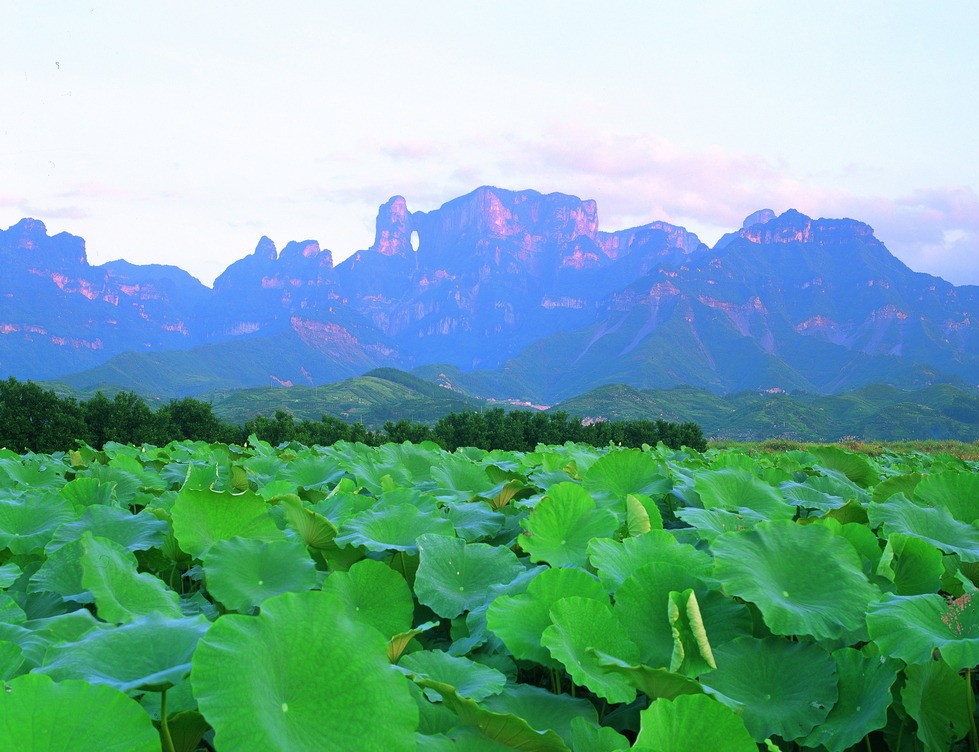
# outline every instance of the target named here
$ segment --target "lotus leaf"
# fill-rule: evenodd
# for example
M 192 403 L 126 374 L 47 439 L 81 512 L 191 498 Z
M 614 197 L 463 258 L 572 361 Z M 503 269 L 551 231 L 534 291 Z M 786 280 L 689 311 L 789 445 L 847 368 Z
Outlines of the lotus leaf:
M 256 539 L 273 540 L 282 538 L 283 534 L 276 526 L 268 511 L 268 505 L 260 496 L 250 491 L 236 495 L 208 490 L 193 490 L 185 487 L 180 491 L 171 510 L 173 531 L 181 549 L 192 556 L 200 558 L 216 541 L 229 539 L 237 536 Z
M 692 589 L 687 589 L 682 592 L 673 591 L 669 593 L 668 608 L 668 619 L 672 630 L 674 645 L 669 671 L 685 674 L 689 676 L 697 676 L 716 667 L 697 599 Z
M 914 497 L 914 490 L 924 476 L 920 473 L 908 473 L 906 474 L 892 476 L 883 480 L 874 487 L 872 495 L 872 500 L 876 503 L 884 502 L 894 494 L 901 493 L 910 499 Z
M 202 713 L 215 730 L 215 748 L 226 751 L 245 750 L 355 749 L 414 750 L 418 711 L 404 676 L 393 670 L 386 657 L 387 642 L 377 630 L 347 615 L 342 603 L 333 594 L 311 591 L 302 593 L 288 593 L 266 600 L 259 616 L 230 615 L 219 618 L 199 644 L 193 658 L 192 683 Z
M 609 606 L 599 601 L 574 595 L 558 601 L 550 609 L 552 625 L 545 629 L 541 637 L 541 644 L 546 647 L 554 658 L 563 664 L 575 683 L 584 686 L 610 702 L 631 702 L 635 697 L 635 689 L 620 676 L 603 671 L 595 651 L 602 652 L 628 662 L 636 662 L 639 657 L 639 647 L 626 636 L 618 619 Z
M 717 508 L 709 510 L 693 507 L 689 507 L 677 510 L 676 516 L 684 522 L 696 529 L 697 535 L 703 540 L 711 543 L 719 536 L 725 533 L 742 531 L 750 529 L 762 522 L 768 522 L 770 518 L 758 512 L 747 509 L 742 509 L 736 512 Z
M 123 692 L 142 690 L 158 691 L 180 682 L 190 672 L 192 655 L 201 637 L 209 628 L 209 622 L 202 617 L 170 619 L 154 613 L 111 630 L 94 629 L 72 642 L 57 643 L 48 648 L 40 671 L 57 680 L 80 679 L 93 684 L 107 684 Z
M 571 747 L 575 750 L 588 750 L 592 752 L 616 752 L 629 749 L 630 745 L 627 738 L 610 727 L 593 724 L 581 717 L 572 719 L 571 726 L 572 731 L 571 738 Z
M 698 577 L 707 575 L 713 566 L 710 556 L 686 543 L 679 543 L 671 532 L 664 530 L 652 530 L 644 535 L 624 539 L 620 542 L 607 538 L 591 540 L 587 549 L 589 562 L 596 568 L 600 579 L 607 590 L 614 591 L 640 566 L 653 563 L 674 564 L 686 569 Z
M 116 689 L 72 680 L 56 683 L 47 675 L 27 674 L 4 683 L 0 696 L 0 749 L 29 752 L 160 752 L 160 737 L 149 717 L 137 703 Z
M 748 510 L 756 513 L 766 519 L 788 519 L 795 515 L 795 508 L 786 501 L 778 490 L 746 471 L 733 469 L 699 472 L 695 477 L 694 488 L 706 510 L 719 509 L 733 512 Z
M 336 596 L 345 606 L 348 613 L 376 628 L 387 639 L 411 629 L 414 607 L 411 591 L 402 575 L 380 561 L 365 559 L 352 565 L 347 572 L 332 572 L 324 583 L 323 590 Z
M 740 637 L 713 650 L 718 668 L 701 679 L 709 691 L 719 693 L 719 698 L 743 709 L 743 718 L 748 730 L 757 742 L 775 734 L 791 741 L 807 735 L 817 726 L 823 723 L 838 697 L 838 684 L 835 662 L 823 648 L 811 642 L 793 642 L 773 637 L 766 638 Z
M 714 540 L 715 574 L 727 593 L 756 604 L 764 617 L 766 625 L 776 634 L 812 635 L 817 638 L 846 638 L 864 633 L 867 605 L 878 598 L 879 592 L 866 578 L 856 551 L 850 542 L 823 526 L 815 525 L 803 526 L 790 521 L 774 521 L 760 524 L 751 531 L 725 534 Z M 807 562 L 818 562 L 818 567 L 806 566 Z
M 551 624 L 550 609 L 553 604 L 565 597 L 580 596 L 597 600 L 608 605 L 608 597 L 601 585 L 590 575 L 582 570 L 573 568 L 547 569 L 530 582 L 525 593 L 514 596 L 500 596 L 491 603 L 486 614 L 488 626 L 504 643 L 516 659 L 534 661 L 544 666 L 556 668 L 558 664 L 541 644 L 541 634 Z
M 839 698 L 824 721 L 812 731 L 804 741 L 805 746 L 816 747 L 823 746 L 830 752 L 841 752 L 856 744 L 872 731 L 882 728 L 886 725 L 888 708 L 892 703 L 891 688 L 897 677 L 899 666 L 898 662 L 864 654 L 852 648 L 843 648 L 833 652 L 832 657 L 836 663 L 839 681 Z
M 572 483 L 560 483 L 551 487 L 524 522 L 525 533 L 518 537 L 518 544 L 528 552 L 532 562 L 546 562 L 555 567 L 570 565 L 583 566 L 587 558 L 586 549 L 590 539 L 611 536 L 619 526 L 619 521 L 613 513 L 606 509 L 598 508 L 595 502 L 580 485 Z
M 642 663 L 656 667 L 671 667 L 675 650 L 673 628 L 669 616 L 670 593 L 696 587 L 701 582 L 690 570 L 675 564 L 662 564 L 654 563 L 638 567 L 615 592 L 615 612 L 627 635 L 640 649 L 639 657 Z
M 957 554 L 964 562 L 979 562 L 979 529 L 973 525 L 956 520 L 945 507 L 922 507 L 912 502 L 901 494 L 896 494 L 883 503 L 873 504 L 868 508 L 868 514 L 871 524 L 875 527 L 883 525 L 885 534 L 899 533 L 924 540 L 944 552 Z
M 586 699 L 574 698 L 566 694 L 556 694 L 539 687 L 523 684 L 508 684 L 502 691 L 487 698 L 483 704 L 489 710 L 500 713 L 508 713 L 524 719 L 535 729 L 549 729 L 554 731 L 570 745 L 572 740 L 572 727 L 575 720 L 581 720 L 596 727 L 599 721 L 597 711 L 593 703 Z
M 757 747 L 746 727 L 745 722 L 729 708 L 703 694 L 685 694 L 672 700 L 658 699 L 640 714 L 641 726 L 634 748 L 648 748 L 657 752 L 687 752 L 695 749 L 716 752 L 757 752 Z
M 453 525 L 445 516 L 436 511 L 422 511 L 412 504 L 404 503 L 377 510 L 369 509 L 350 518 L 341 527 L 342 534 L 337 537 L 336 542 L 341 545 L 355 545 L 362 546 L 368 550 L 380 552 L 390 550 L 417 553 L 419 537 L 428 534 L 453 536 L 455 532 Z
M 81 539 L 62 546 L 50 554 L 28 582 L 28 592 L 50 592 L 61 596 L 63 600 L 81 603 L 91 603 L 94 598 L 82 583 L 82 559 L 85 553 Z
M 23 650 L 18 644 L 8 640 L 0 640 L 0 681 L 6 680 L 16 675 L 23 664 L 25 660 Z
M 893 533 L 889 537 L 876 572 L 894 582 L 897 595 L 911 595 L 933 593 L 939 589 L 941 578 L 944 572 L 943 555 L 934 546 L 923 540 Z
M 659 698 L 672 699 L 683 694 L 704 694 L 703 686 L 698 681 L 662 668 L 655 668 L 644 665 L 633 665 L 612 656 L 596 651 L 599 666 L 606 671 L 620 675 L 632 685 L 645 694 L 652 700 Z
M 13 498 L 0 498 L 0 550 L 7 548 L 14 554 L 26 554 L 45 547 L 54 535 L 57 528 L 64 523 L 76 519 L 78 515 L 69 501 L 54 495 L 33 493 L 29 495 L 20 495 Z
M 429 534 L 421 536 L 417 542 L 420 558 L 415 583 L 415 594 L 420 602 L 430 607 L 439 616 L 452 619 L 465 611 L 472 609 L 486 601 L 492 586 L 508 583 L 523 571 L 523 566 L 512 551 L 482 543 L 467 543 L 462 539 Z
M 452 685 L 460 696 L 479 701 L 502 691 L 506 682 L 506 677 L 495 669 L 462 657 L 452 656 L 440 650 L 424 650 L 405 655 L 400 662 L 400 667 L 417 676 Z M 431 701 L 436 701 L 440 699 L 435 690 L 424 690 Z
M 878 481 L 879 475 L 866 456 L 852 452 L 848 452 L 838 447 L 825 445 L 812 448 L 810 452 L 818 458 L 820 467 L 836 471 L 841 473 L 852 482 L 864 488 L 868 488 L 872 486 Z
M 279 505 L 283 508 L 286 524 L 297 533 L 306 546 L 316 549 L 323 550 L 331 548 L 338 531 L 336 527 L 327 518 L 308 508 L 304 507 L 301 500 L 296 495 L 282 498 Z
M 11 562 L 0 566 L 0 590 L 6 589 L 15 583 L 17 579 L 21 576 L 22 572 L 21 568 L 15 563 Z
M 620 510 L 629 494 L 639 494 L 649 497 L 656 497 L 668 493 L 672 486 L 672 481 L 661 474 L 657 462 L 649 455 L 637 449 L 610 452 L 601 457 L 592 464 L 582 478 L 584 488 L 601 507 L 608 507 Z
M 481 501 L 462 503 L 447 503 L 445 507 L 448 518 L 452 523 L 457 534 L 468 542 L 473 542 L 490 538 L 500 531 L 506 519 L 504 515 L 491 508 L 488 504 Z
M 314 563 L 302 542 L 296 539 L 266 540 L 236 537 L 215 542 L 204 555 L 203 565 L 208 591 L 230 611 L 248 612 L 268 598 L 286 592 L 299 592 L 313 588 L 318 582 Z
M 111 505 L 115 502 L 117 503 L 115 491 L 116 485 L 112 483 L 104 483 L 95 477 L 80 477 L 67 482 L 59 491 L 59 495 L 71 502 L 74 507 L 87 507 L 91 505 Z
M 161 546 L 169 527 L 165 521 L 158 519 L 148 512 L 141 512 L 134 515 L 128 510 L 104 506 L 91 506 L 84 509 L 79 519 L 61 525 L 45 548 L 49 552 L 60 547 L 65 543 L 79 539 L 88 530 L 93 536 L 110 539 L 130 551 L 145 550 Z
M 968 734 L 970 710 L 964 701 L 966 687 L 965 680 L 951 667 L 943 661 L 929 661 L 923 664 L 909 666 L 905 669 L 906 681 L 901 692 L 901 698 L 907 714 L 917 722 L 917 738 L 923 742 L 928 752 L 949 750 L 952 743 Z
M 93 537 L 87 531 L 81 539 L 83 555 L 80 560 L 81 568 L 81 584 L 84 589 L 92 593 L 99 617 L 106 621 L 119 623 L 130 621 L 141 615 L 158 613 L 174 618 L 181 616 L 178 594 L 167 588 L 160 579 L 150 574 L 137 572 L 137 562 L 133 553 L 111 540 Z
M 971 523 L 979 518 L 979 473 L 966 471 L 947 471 L 926 476 L 913 489 L 914 499 L 925 505 L 945 508 L 958 522 Z
M 935 649 L 940 650 L 943 660 L 955 669 L 970 668 L 979 664 L 979 599 L 967 593 L 956 599 L 945 598 L 936 593 L 910 596 L 887 595 L 878 603 L 872 604 L 867 614 L 867 623 L 870 634 L 884 655 L 901 659 L 910 664 L 919 664 L 930 660 Z
M 465 724 L 479 730 L 483 736 L 501 745 L 503 749 L 518 750 L 522 752 L 571 752 L 560 736 L 551 730 L 535 730 L 526 720 L 515 715 L 490 711 L 473 700 L 459 695 L 451 685 L 425 678 L 419 678 L 415 680 L 421 688 L 435 691 L 442 699 L 442 703 L 456 713 L 460 720 Z M 467 742 L 463 749 L 481 749 Z

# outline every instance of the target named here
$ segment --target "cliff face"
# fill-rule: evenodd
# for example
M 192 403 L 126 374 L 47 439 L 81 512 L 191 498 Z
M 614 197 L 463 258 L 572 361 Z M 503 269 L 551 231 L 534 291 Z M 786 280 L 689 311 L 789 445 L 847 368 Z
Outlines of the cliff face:
M 49 237 L 42 223 L 27 219 L 0 233 L 0 261 L 7 272 L 0 279 L 0 374 L 43 379 L 95 366 L 122 352 L 184 350 L 203 343 L 216 363 L 232 351 L 242 383 L 319 383 L 385 365 L 407 368 L 434 362 L 487 371 L 503 396 L 548 401 L 616 381 L 643 387 L 688 383 L 717 390 L 778 387 L 830 392 L 880 379 L 910 385 L 950 376 L 973 379 L 979 368 L 979 287 L 959 287 L 910 270 L 887 251 L 868 225 L 849 219 L 812 219 L 797 211 L 757 211 L 710 249 L 685 229 L 660 222 L 612 232 L 602 230 L 596 202 L 565 195 L 482 187 L 429 212 L 415 212 L 397 195 L 379 208 L 373 245 L 334 267 L 332 253 L 312 240 L 288 243 L 279 252 L 271 239 L 261 238 L 254 252 L 230 265 L 210 290 L 177 268 L 123 263 L 89 266 L 82 239 L 66 234 Z M 112 379 L 112 369 L 100 371 L 100 380 Z
M 207 299 L 208 290 L 191 276 L 174 267 L 152 266 L 141 267 L 117 261 L 100 266 L 89 266 L 83 239 L 66 233 L 48 236 L 43 222 L 26 218 L 0 234 L 0 265 L 5 271 L 0 277 L 0 373 L 28 378 L 44 378 L 100 363 L 121 352 L 190 347 L 202 341 L 194 332 L 192 322 L 198 307 Z

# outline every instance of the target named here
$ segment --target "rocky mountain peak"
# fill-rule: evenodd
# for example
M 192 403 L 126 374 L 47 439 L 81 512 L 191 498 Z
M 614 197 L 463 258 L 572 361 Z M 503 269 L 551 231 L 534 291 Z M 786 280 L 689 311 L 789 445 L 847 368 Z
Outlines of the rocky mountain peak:
M 411 249 L 410 239 L 412 213 L 408 211 L 406 201 L 401 195 L 395 195 L 379 208 L 376 223 L 375 241 L 371 249 L 385 256 L 406 255 Z
M 0 230 L 0 256 L 6 264 L 20 265 L 26 261 L 33 265 L 39 264 L 46 268 L 65 267 L 71 268 L 88 265 L 84 238 L 64 232 L 49 237 L 45 224 L 40 220 L 25 217 L 4 231 Z
M 769 216 L 770 210 L 756 212 L 747 218 L 738 236 L 753 243 L 766 245 L 770 244 L 813 243 L 820 246 L 838 245 L 856 242 L 863 243 L 879 243 L 873 235 L 873 228 L 866 224 L 852 219 L 814 219 L 794 209 L 790 209 L 779 216 Z

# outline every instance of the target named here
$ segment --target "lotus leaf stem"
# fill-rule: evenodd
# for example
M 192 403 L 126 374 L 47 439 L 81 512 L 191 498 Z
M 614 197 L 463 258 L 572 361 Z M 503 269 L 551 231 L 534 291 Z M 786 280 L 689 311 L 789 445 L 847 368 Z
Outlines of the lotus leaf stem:
M 175 749 L 168 725 L 167 698 L 167 689 L 161 691 L 161 698 L 160 715 L 163 752 L 175 752 Z

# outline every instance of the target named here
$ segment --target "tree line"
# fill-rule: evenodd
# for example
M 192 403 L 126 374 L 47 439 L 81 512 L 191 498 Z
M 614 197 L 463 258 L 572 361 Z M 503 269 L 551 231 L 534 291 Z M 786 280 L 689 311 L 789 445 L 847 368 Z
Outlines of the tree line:
M 0 382 L 0 446 L 19 452 L 51 453 L 73 449 L 78 441 L 98 448 L 109 442 L 163 446 L 172 441 L 198 441 L 243 444 L 251 434 L 274 445 L 294 441 L 307 445 L 329 445 L 342 440 L 378 445 L 388 442 L 433 442 L 450 451 L 466 445 L 491 450 L 531 451 L 539 444 L 559 444 L 569 441 L 604 447 L 610 443 L 630 447 L 661 442 L 675 448 L 686 446 L 702 451 L 707 447 L 700 427 L 694 423 L 676 423 L 660 420 L 601 421 L 586 423 L 563 412 L 548 413 L 494 408 L 481 412 L 471 411 L 448 414 L 432 425 L 404 420 L 385 423 L 381 429 L 371 429 L 360 423 L 348 423 L 334 416 L 324 415 L 320 421 L 298 420 L 281 409 L 272 416 L 258 416 L 241 426 L 225 423 L 215 416 L 210 404 L 193 398 L 174 399 L 154 410 L 134 392 L 121 392 L 110 398 L 100 392 L 89 400 L 63 397 L 30 381 L 21 382 L 12 377 Z

